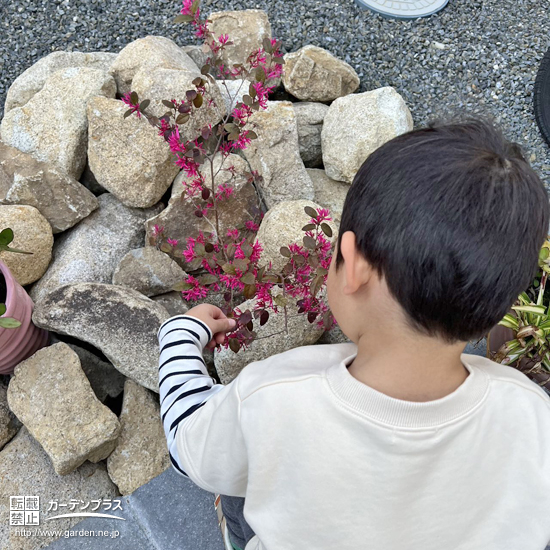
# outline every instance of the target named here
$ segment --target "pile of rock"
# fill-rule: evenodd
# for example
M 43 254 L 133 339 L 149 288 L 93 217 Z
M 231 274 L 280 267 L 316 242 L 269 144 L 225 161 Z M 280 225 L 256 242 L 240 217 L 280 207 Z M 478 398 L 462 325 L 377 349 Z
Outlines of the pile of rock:
M 164 226 L 167 236 L 179 240 L 178 250 L 201 230 L 213 230 L 207 219 L 193 216 L 193 205 L 182 196 L 184 176 L 175 165 L 168 146 L 144 119 L 122 117 L 126 109 L 119 97 L 132 90 L 151 101 L 150 110 L 161 116 L 165 110 L 160 100 L 182 96 L 199 73 L 205 55 L 198 46 L 180 47 L 167 38 L 148 36 L 127 45 L 119 54 L 54 52 L 38 62 L 17 78 L 8 91 L 4 118 L 0 125 L 0 228 L 11 226 L 16 236 L 12 246 L 34 252 L 32 256 L 0 252 L 0 256 L 35 301 L 33 323 L 51 331 L 54 343 L 18 365 L 7 389 L 0 385 L 0 450 L 1 493 L 31 495 L 35 477 L 26 475 L 29 467 L 48 471 L 44 478 L 58 491 L 69 483 L 76 499 L 94 487 L 95 497 L 131 492 L 170 466 L 159 416 L 156 330 L 165 319 L 190 308 L 172 288 L 189 270 L 182 257 L 175 260 L 152 245 L 154 225 Z M 240 155 L 230 159 L 237 175 L 233 197 L 221 204 L 221 230 L 249 219 L 259 221 L 264 210 L 258 237 L 264 248 L 262 260 L 280 263 L 279 246 L 301 241 L 301 228 L 308 220 L 303 205 L 328 207 L 333 215 L 333 242 L 337 237 L 339 218 L 350 182 L 366 157 L 384 142 L 413 128 L 411 115 L 401 96 L 391 87 L 356 94 L 360 81 L 353 68 L 319 47 L 309 45 L 287 55 L 280 98 L 252 116 L 259 137 Z M 290 334 L 260 339 L 238 356 L 229 351 L 208 356 L 210 368 L 226 384 L 249 362 L 296 346 L 346 339 L 337 329 L 323 335 L 302 316 L 292 318 Z M 250 51 L 272 35 L 265 12 L 251 10 L 212 14 L 216 34 L 228 33 L 235 43 L 225 53 L 230 63 L 244 63 Z M 196 129 L 206 124 L 217 125 L 227 113 L 240 82 L 220 81 L 208 91 L 212 103 L 183 128 L 188 138 L 197 137 Z M 255 329 L 263 336 L 281 331 L 282 316 L 272 315 L 266 325 Z M 264 180 L 255 186 L 242 175 L 249 170 L 259 170 Z M 119 416 L 107 404 L 123 391 L 123 404 Z M 9 500 L 0 498 L 0 516 Z M 25 464 L 16 458 L 25 450 Z M 217 185 L 227 180 L 221 171 Z

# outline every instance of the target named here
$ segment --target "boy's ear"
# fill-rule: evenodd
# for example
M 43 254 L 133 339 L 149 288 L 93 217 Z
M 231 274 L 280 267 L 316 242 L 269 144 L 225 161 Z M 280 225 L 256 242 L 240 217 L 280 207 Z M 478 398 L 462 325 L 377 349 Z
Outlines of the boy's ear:
M 356 235 L 351 231 L 346 231 L 342 236 L 340 250 L 344 260 L 344 274 L 345 280 L 343 292 L 347 294 L 352 294 L 369 281 L 372 275 L 372 269 L 370 265 L 358 250 L 356 244 Z

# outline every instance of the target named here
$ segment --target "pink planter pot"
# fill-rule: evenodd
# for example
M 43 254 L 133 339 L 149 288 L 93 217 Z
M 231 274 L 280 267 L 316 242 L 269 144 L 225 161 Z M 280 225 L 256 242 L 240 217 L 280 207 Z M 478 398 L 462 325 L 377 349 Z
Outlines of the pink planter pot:
M 11 317 L 21 322 L 19 328 L 9 329 L 0 327 L 0 374 L 11 374 L 17 364 L 24 360 L 49 343 L 49 332 L 34 325 L 31 318 L 34 306 L 33 301 L 21 285 L 15 279 L 6 265 L 0 260 L 0 289 L 4 279 L 6 286 L 6 294 L 5 298 L 6 312 L 2 317 Z M 0 295 L 0 302 L 4 301 Z

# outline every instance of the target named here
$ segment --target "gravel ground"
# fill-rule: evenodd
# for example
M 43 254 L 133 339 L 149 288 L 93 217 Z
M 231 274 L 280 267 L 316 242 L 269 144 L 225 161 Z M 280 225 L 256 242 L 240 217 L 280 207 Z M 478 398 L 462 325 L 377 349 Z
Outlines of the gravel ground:
M 550 0 L 450 0 L 449 5 L 436 15 L 411 21 L 386 19 L 357 7 L 352 0 L 325 1 L 307 0 L 202 0 L 205 11 L 233 9 L 260 8 L 268 12 L 275 37 L 281 39 L 285 50 L 293 51 L 308 43 L 323 47 L 354 66 L 361 79 L 361 92 L 383 86 L 394 86 L 406 101 L 418 127 L 434 117 L 467 112 L 488 114 L 495 117 L 510 138 L 524 146 L 532 163 L 550 187 L 550 153 L 539 133 L 533 114 L 532 100 L 533 86 L 540 60 L 550 44 Z M 20 73 L 43 56 L 55 50 L 117 52 L 130 41 L 152 33 L 173 38 L 179 45 L 196 44 L 187 26 L 171 24 L 181 4 L 172 0 L 0 0 L 0 118 L 8 86 Z

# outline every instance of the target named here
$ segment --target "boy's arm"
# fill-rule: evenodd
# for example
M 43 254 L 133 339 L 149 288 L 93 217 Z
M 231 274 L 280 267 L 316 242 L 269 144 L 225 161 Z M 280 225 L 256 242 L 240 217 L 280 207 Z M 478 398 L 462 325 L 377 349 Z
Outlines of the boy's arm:
M 202 354 L 203 349 L 213 336 L 208 326 L 197 318 L 185 315 L 177 315 L 165 321 L 159 329 L 157 335 L 159 342 L 159 392 L 161 417 L 172 465 L 180 474 L 191 479 L 199 486 L 208 491 L 234 496 L 245 496 L 248 464 L 245 445 L 240 426 L 240 398 L 238 392 L 238 377 L 226 386 L 217 383 L 208 373 Z

